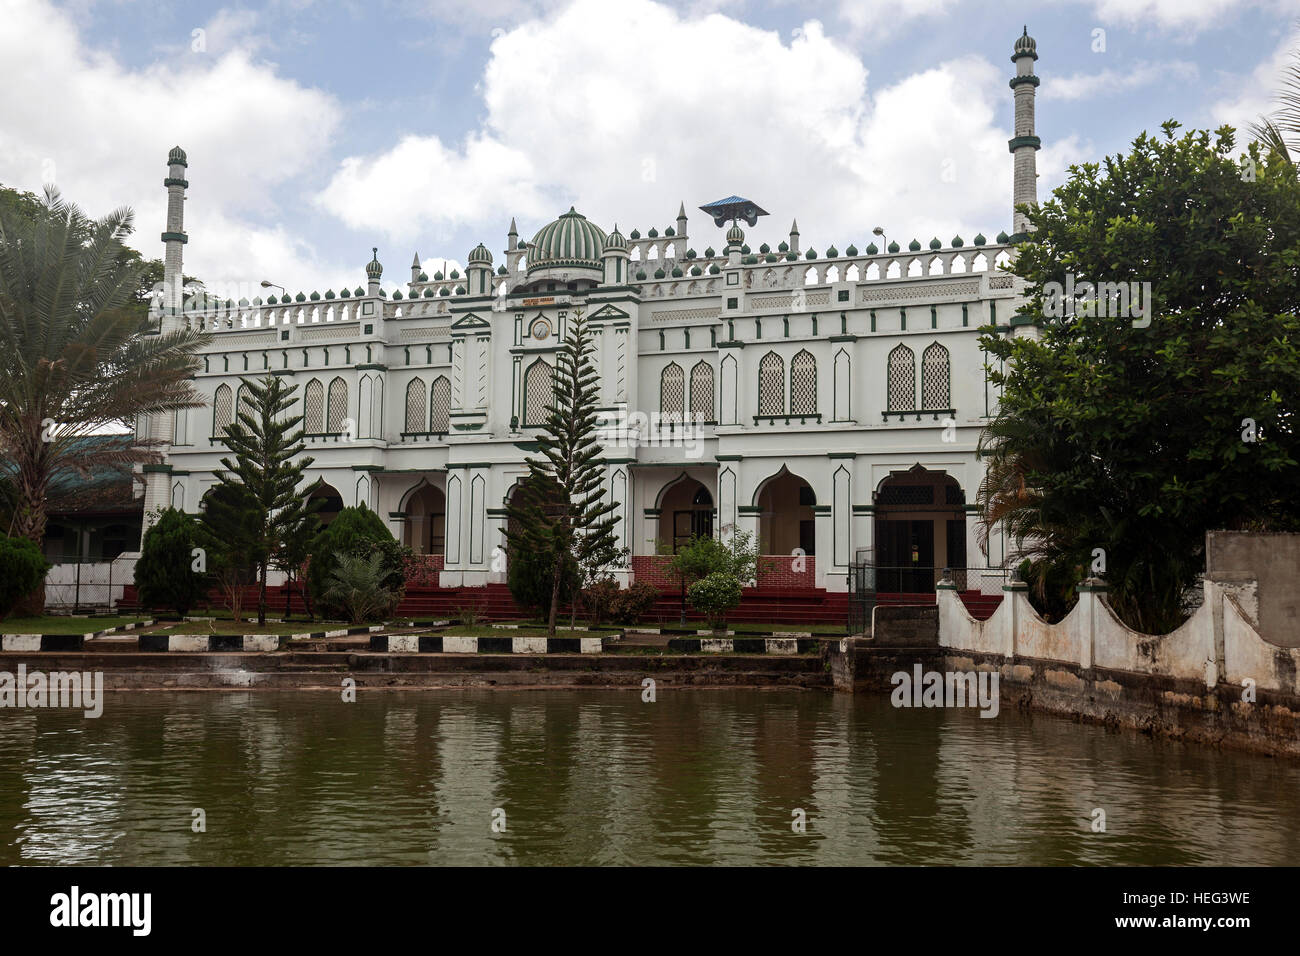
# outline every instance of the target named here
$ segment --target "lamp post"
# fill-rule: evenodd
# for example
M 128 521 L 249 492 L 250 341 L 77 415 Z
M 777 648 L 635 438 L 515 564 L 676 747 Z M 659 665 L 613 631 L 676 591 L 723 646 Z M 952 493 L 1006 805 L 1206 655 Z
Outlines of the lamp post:
M 268 280 L 262 280 L 260 283 L 261 287 L 266 288 L 276 288 L 280 290 L 282 294 L 287 296 L 287 292 L 283 287 Z
M 880 237 L 882 241 L 881 251 L 886 251 L 887 241 L 887 237 L 883 228 L 884 227 L 877 226 L 872 229 L 873 234 Z

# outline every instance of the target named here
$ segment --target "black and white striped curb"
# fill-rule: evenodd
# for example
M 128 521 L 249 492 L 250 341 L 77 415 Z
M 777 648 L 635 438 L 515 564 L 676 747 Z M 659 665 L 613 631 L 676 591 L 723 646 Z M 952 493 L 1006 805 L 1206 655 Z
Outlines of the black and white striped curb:
M 148 620 L 80 634 L 0 634 L 0 651 L 13 652 L 54 651 L 59 652 L 82 651 L 87 640 L 155 625 L 156 621 Z
M 501 653 L 506 654 L 546 654 L 569 653 L 596 654 L 602 652 L 604 638 L 600 637 L 480 637 L 449 635 L 380 635 L 370 637 L 370 651 L 375 652 L 400 653 L 448 653 L 471 654 Z

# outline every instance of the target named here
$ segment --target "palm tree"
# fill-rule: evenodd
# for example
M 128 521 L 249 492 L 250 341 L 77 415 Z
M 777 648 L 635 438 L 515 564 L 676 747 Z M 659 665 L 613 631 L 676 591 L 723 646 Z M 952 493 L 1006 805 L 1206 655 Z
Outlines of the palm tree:
M 134 427 L 136 417 L 203 405 L 191 383 L 203 334 L 189 330 L 148 334 L 134 303 L 143 264 L 123 240 L 132 232 L 133 212 L 124 207 L 94 221 L 49 187 L 37 215 L 0 208 L 0 453 L 6 460 L 13 484 L 13 534 L 41 543 L 46 527 L 46 495 L 53 475 L 72 469 L 86 474 L 91 468 L 147 461 L 158 457 L 144 438 L 133 446 L 84 441 L 86 435 Z
M 1294 164 L 1295 157 L 1300 156 L 1300 50 L 1292 50 L 1291 60 L 1284 69 L 1281 81 L 1281 87 L 1277 95 L 1278 109 L 1270 116 L 1261 116 L 1259 122 L 1251 125 L 1250 132 L 1265 148 L 1277 152 L 1286 162 Z

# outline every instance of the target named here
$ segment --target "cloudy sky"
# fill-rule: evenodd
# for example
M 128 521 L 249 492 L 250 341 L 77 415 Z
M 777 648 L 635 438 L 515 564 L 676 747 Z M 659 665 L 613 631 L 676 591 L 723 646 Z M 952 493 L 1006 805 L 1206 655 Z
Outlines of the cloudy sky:
M 754 244 L 780 241 L 797 217 L 805 247 L 865 245 L 877 224 L 901 242 L 1010 229 L 1011 46 L 1026 23 L 1037 44 L 1040 197 L 1061 181 L 1070 163 L 1099 159 L 1171 117 L 1196 128 L 1246 124 L 1271 107 L 1279 73 L 1295 47 L 1300 0 L 1042 0 L 1023 2 L 828 0 L 540 0 L 282 0 L 248 5 L 150 0 L 0 0 L 0 184 L 36 191 L 51 182 L 93 214 L 126 204 L 136 211 L 136 246 L 149 257 L 161 256 L 166 152 L 177 143 L 189 152 L 186 271 L 221 289 L 265 278 L 300 291 L 361 285 L 372 245 L 379 247 L 389 290 L 406 279 L 414 252 L 426 263 L 458 262 L 481 240 L 499 257 L 512 215 L 524 239 L 572 204 L 603 228 L 666 227 L 677 212 L 735 193 L 755 199 L 772 214 L 748 233 Z M 699 212 L 691 217 L 691 246 L 721 246 L 721 232 Z

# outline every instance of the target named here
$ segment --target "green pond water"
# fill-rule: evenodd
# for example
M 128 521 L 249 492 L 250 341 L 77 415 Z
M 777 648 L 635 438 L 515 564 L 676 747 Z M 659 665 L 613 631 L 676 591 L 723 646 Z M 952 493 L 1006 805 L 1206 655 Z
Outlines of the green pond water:
M 1296 763 L 1172 743 L 1003 709 L 996 719 L 980 719 L 975 711 L 893 709 L 885 697 L 759 690 L 660 691 L 656 703 L 643 703 L 640 691 L 362 691 L 354 704 L 323 692 L 115 693 L 98 720 L 70 710 L 0 711 L 0 862 L 7 864 L 218 865 L 341 864 L 1300 864 L 1300 767 Z M 1092 832 L 1096 808 L 1105 811 L 1106 833 Z M 196 807 L 206 814 L 206 832 L 193 832 Z M 795 809 L 806 816 L 805 833 L 792 830 Z

